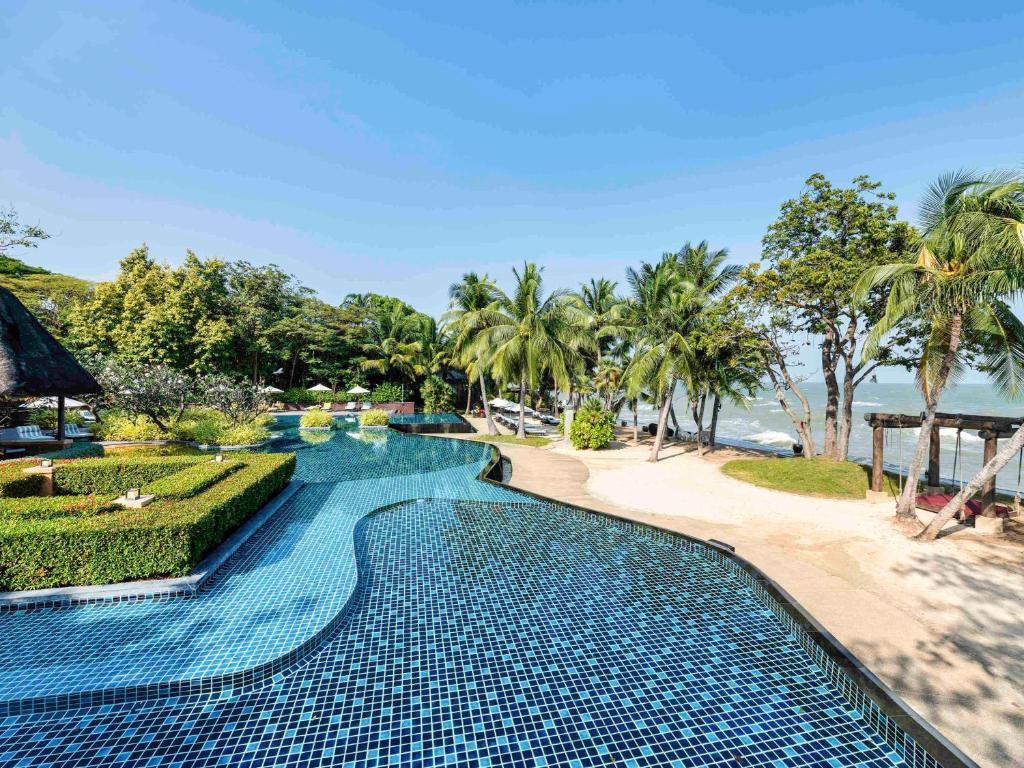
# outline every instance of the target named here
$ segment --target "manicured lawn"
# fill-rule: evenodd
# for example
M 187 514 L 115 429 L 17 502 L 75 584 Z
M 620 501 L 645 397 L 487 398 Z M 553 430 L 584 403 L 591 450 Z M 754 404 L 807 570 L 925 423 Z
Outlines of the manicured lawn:
M 722 465 L 722 472 L 731 477 L 759 486 L 803 495 L 847 499 L 863 499 L 869 486 L 869 469 L 853 462 L 837 462 L 822 458 L 807 460 L 800 458 L 766 458 L 762 459 L 736 459 Z M 886 487 L 891 493 L 896 481 L 886 476 Z
M 529 436 L 523 439 L 520 439 L 513 435 L 497 435 L 493 436 L 485 435 L 475 435 L 470 439 L 487 442 L 496 443 L 520 445 L 535 447 L 543 447 L 548 445 L 552 442 L 549 438 L 541 436 Z

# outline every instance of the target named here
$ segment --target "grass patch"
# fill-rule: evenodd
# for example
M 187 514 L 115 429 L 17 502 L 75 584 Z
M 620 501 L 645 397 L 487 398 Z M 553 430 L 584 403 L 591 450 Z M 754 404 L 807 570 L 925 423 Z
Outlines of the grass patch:
M 551 439 L 543 436 L 531 436 L 521 439 L 513 435 L 475 435 L 471 439 L 484 442 L 519 445 L 523 445 L 533 447 L 545 447 L 551 443 Z
M 729 476 L 761 487 L 809 496 L 844 499 L 864 499 L 870 483 L 869 468 L 853 462 L 838 462 L 823 458 L 805 459 L 795 458 L 736 459 L 722 465 L 722 472 Z M 896 480 L 887 476 L 885 480 L 886 490 L 893 494 Z

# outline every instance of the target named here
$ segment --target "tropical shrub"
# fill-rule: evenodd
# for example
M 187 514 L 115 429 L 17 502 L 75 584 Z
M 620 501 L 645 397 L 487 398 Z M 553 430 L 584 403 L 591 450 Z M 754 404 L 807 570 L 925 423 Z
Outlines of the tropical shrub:
M 179 444 L 168 444 L 166 445 L 126 445 L 98 446 L 103 448 L 103 455 L 110 456 L 187 456 L 208 455 L 201 450 L 192 446 Z
M 121 441 L 142 440 L 180 440 L 212 445 L 252 445 L 264 442 L 271 436 L 269 428 L 274 419 L 268 414 L 261 414 L 244 423 L 235 423 L 231 417 L 211 408 L 190 408 L 168 429 L 162 430 L 146 416 L 131 416 L 123 412 L 113 411 L 105 414 L 102 422 L 94 426 L 92 431 L 103 440 Z
M 423 405 L 424 413 L 440 413 L 453 411 L 455 394 L 454 389 L 437 375 L 430 375 L 421 386 L 420 394 Z
M 53 479 L 54 493 L 60 495 L 118 495 L 128 488 L 140 488 L 163 477 L 173 474 L 196 464 L 209 461 L 209 456 L 169 456 L 141 457 L 128 455 L 76 460 L 57 463 L 54 468 Z
M 39 506 L 39 514 L 27 517 L 0 513 L 0 591 L 115 582 L 186 574 L 203 556 L 287 485 L 295 467 L 295 454 L 238 454 L 239 469 L 187 499 L 158 499 L 145 508 L 108 511 L 104 514 L 82 514 L 89 509 L 81 499 L 54 497 L 53 505 L 68 504 L 63 515 L 58 508 Z M 89 487 L 108 486 L 122 490 L 126 480 L 111 484 L 108 467 L 130 475 L 137 480 L 144 475 L 153 483 L 152 464 L 161 462 L 172 469 L 164 477 L 185 468 L 186 457 L 138 458 L 119 457 L 104 459 L 88 459 L 59 465 L 56 473 L 73 472 L 72 466 L 94 464 L 93 473 L 103 469 L 103 482 L 86 480 L 86 470 L 77 471 L 78 486 Z M 133 462 L 146 467 L 144 472 L 132 468 Z
M 282 403 L 301 405 L 317 405 L 332 402 L 337 396 L 330 392 L 310 391 L 304 388 L 289 388 L 283 393 L 277 396 Z
M 300 428 L 304 428 L 308 429 L 312 428 L 316 429 L 333 428 L 335 424 L 333 416 L 330 412 L 322 410 L 310 410 L 303 413 L 299 421 Z
M 374 388 L 370 397 L 371 402 L 375 403 L 396 402 L 402 401 L 403 397 L 403 389 L 401 385 L 393 382 L 385 382 L 378 385 Z
M 103 414 L 103 421 L 93 426 L 91 431 L 98 439 L 117 441 L 143 441 L 165 439 L 171 439 L 171 434 L 167 431 L 161 429 L 146 416 L 138 415 L 131 415 L 122 411 L 108 411 Z
M 366 427 L 371 427 L 388 426 L 390 419 L 389 415 L 386 411 L 379 409 L 371 409 L 360 414 L 360 425 Z
M 57 426 L 57 409 L 53 408 L 41 408 L 39 409 L 34 409 L 30 412 L 27 420 L 29 424 L 37 426 L 44 430 L 55 430 Z M 85 421 L 82 415 L 77 410 L 71 409 L 65 409 L 65 423 L 69 425 L 74 425 L 81 426 Z
M 270 401 L 267 393 L 261 388 L 247 382 L 241 382 L 222 376 L 210 376 L 201 382 L 203 392 L 202 403 L 217 411 L 235 426 L 249 423 L 269 409 Z
M 569 438 L 574 448 L 581 449 L 599 449 L 607 447 L 614 437 L 614 413 L 606 409 L 600 401 L 595 399 L 586 400 L 574 417 L 569 432 Z

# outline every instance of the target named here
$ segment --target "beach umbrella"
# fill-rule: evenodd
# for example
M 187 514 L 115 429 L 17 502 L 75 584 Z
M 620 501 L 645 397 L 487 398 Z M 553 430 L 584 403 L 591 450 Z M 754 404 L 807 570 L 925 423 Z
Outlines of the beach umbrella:
M 24 409 L 56 408 L 58 404 L 56 397 L 45 397 L 38 398 L 21 405 L 20 407 Z M 87 408 L 87 404 L 73 398 L 65 397 L 65 408 Z
M 349 394 L 358 395 L 365 394 L 369 394 L 370 390 L 362 387 L 363 386 L 356 385 L 351 388 L 346 392 Z
M 271 385 L 263 387 L 263 392 L 270 394 L 276 394 L 283 393 L 283 390 L 280 389 Z
M 321 384 L 318 384 L 308 388 L 307 391 L 316 392 L 330 392 L 331 390 L 330 388 L 325 386 Z

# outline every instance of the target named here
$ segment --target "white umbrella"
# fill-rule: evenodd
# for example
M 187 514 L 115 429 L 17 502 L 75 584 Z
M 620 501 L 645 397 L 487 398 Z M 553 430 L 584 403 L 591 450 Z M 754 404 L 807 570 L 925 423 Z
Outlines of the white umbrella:
M 19 406 L 23 409 L 57 408 L 57 397 L 41 397 Z M 88 407 L 86 403 L 77 400 L 66 396 L 65 401 L 65 408 L 81 408 Z
M 357 385 L 347 391 L 348 394 L 369 394 L 370 390 Z
M 271 394 L 283 393 L 284 391 L 271 385 L 263 387 L 263 392 Z
M 330 388 L 325 386 L 321 384 L 317 384 L 307 389 L 307 391 L 316 392 L 331 392 Z

